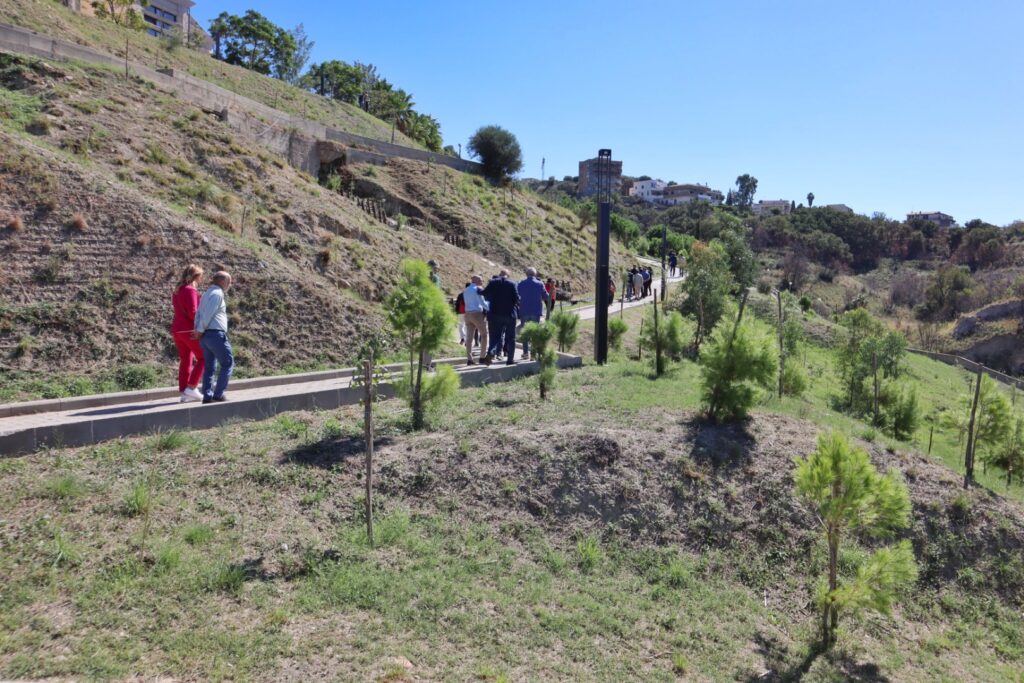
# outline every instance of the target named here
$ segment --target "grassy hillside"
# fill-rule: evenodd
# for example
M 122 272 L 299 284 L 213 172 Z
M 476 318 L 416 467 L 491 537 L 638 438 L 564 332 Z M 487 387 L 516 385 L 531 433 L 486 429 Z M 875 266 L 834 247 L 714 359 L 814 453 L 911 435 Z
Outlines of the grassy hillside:
M 962 493 L 957 474 L 904 445 L 858 439 L 878 465 L 902 470 L 912 491 L 914 525 L 905 533 L 915 548 L 921 579 L 890 617 L 847 618 L 837 650 L 825 655 L 811 647 L 818 621 L 809 601 L 825 555 L 809 512 L 792 496 L 792 457 L 810 452 L 823 419 L 862 437 L 866 426 L 829 414 L 815 394 L 797 404 L 768 402 L 748 423 L 735 427 L 710 427 L 694 415 L 696 368 L 685 362 L 660 381 L 650 381 L 646 366 L 620 357 L 607 366 L 562 373 L 550 401 L 538 402 L 534 379 L 465 391 L 433 421 L 435 432 L 408 434 L 408 413 L 398 401 L 380 404 L 377 455 L 378 547 L 369 548 L 360 519 L 362 484 L 359 409 L 279 416 L 273 420 L 190 434 L 174 433 L 30 456 L 0 463 L 1 569 L 7 580 L 0 594 L 0 673 L 12 677 L 78 676 L 106 680 L 134 675 L 217 680 L 303 680 L 337 677 L 365 680 L 781 680 L 1015 681 L 1024 662 L 1024 515 L 1019 504 L 981 489 Z M 864 552 L 849 545 L 844 568 Z M 925 364 L 922 381 L 945 369 Z
M 37 31 L 52 37 L 79 44 L 123 58 L 126 40 L 131 61 L 153 68 L 176 68 L 266 105 L 352 133 L 380 140 L 391 141 L 390 125 L 364 112 L 356 106 L 313 95 L 273 78 L 215 60 L 207 53 L 184 48 L 168 49 L 165 43 L 144 33 L 123 28 L 111 22 L 73 12 L 54 0 L 0 0 L 0 21 Z M 418 148 L 422 146 L 396 131 L 395 143 Z
M 403 212 L 383 224 L 359 208 L 357 196 L 345 196 L 294 169 L 218 119 L 140 80 L 126 81 L 108 69 L 0 55 L 0 137 L 7 153 L 0 160 L 0 238 L 11 295 L 0 304 L 0 369 L 4 378 L 1 400 L 113 389 L 111 371 L 125 363 L 149 363 L 166 383 L 172 376 L 168 297 L 178 271 L 192 259 L 211 271 L 224 266 L 239 277 L 230 302 L 243 375 L 343 363 L 354 355 L 360 339 L 380 326 L 380 305 L 394 284 L 400 259 L 438 259 L 448 294 L 454 296 L 471 271 L 490 273 L 505 265 L 517 271 L 530 264 L 559 279 L 573 279 L 585 295 L 592 286 L 585 267 L 593 261 L 593 239 L 584 239 L 574 216 L 529 194 L 507 195 L 478 178 L 424 163 L 396 160 L 385 166 L 351 165 L 339 169 L 356 181 L 358 196 L 385 198 Z M 446 233 L 466 238 L 466 249 L 445 242 Z

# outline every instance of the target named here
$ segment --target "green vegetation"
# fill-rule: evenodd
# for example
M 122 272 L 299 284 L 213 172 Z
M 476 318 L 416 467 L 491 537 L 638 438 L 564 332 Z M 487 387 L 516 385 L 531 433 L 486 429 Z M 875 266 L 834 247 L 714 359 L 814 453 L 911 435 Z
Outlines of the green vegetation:
M 822 611 L 822 642 L 829 647 L 836 642 L 840 612 L 867 607 L 888 614 L 899 590 L 907 589 L 918 578 L 910 541 L 903 540 L 896 547 L 877 550 L 854 567 L 857 576 L 844 585 L 839 585 L 840 540 L 859 532 L 870 536 L 883 537 L 910 524 L 910 500 L 908 491 L 899 474 L 891 469 L 884 477 L 878 474 L 865 451 L 851 447 L 843 435 L 833 432 L 819 437 L 817 450 L 805 458 L 798 460 L 794 476 L 797 492 L 812 504 L 824 534 L 828 550 L 827 579 L 816 598 Z
M 519 335 L 520 341 L 529 347 L 533 359 L 538 361 L 540 365 L 540 371 L 538 375 L 538 382 L 541 400 L 544 400 L 554 383 L 557 370 L 557 355 L 555 351 L 548 347 L 556 332 L 553 324 L 549 322 L 541 323 L 532 322 L 525 325 Z
M 579 316 L 571 312 L 563 311 L 557 309 L 552 312 L 549 322 L 555 329 L 555 336 L 557 343 L 559 352 L 569 352 L 578 339 L 579 333 L 578 327 L 579 323 Z
M 498 126 L 491 125 L 479 128 L 471 137 L 468 144 L 468 151 L 478 158 L 483 166 L 485 175 L 496 182 L 503 181 L 518 172 L 522 167 L 522 154 L 520 146 L 515 136 L 510 132 Z
M 700 355 L 702 400 L 709 421 L 733 421 L 745 418 L 750 410 L 756 403 L 759 389 L 769 390 L 778 368 L 777 356 L 768 330 L 761 322 L 749 320 L 732 320 L 726 315 L 716 326 Z

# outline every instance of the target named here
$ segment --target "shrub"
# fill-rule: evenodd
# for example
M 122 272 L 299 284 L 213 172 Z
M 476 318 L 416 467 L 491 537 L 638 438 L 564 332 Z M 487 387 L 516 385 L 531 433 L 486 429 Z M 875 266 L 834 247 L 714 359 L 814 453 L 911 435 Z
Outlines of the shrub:
M 148 483 L 140 480 L 134 484 L 123 500 L 122 508 L 125 514 L 130 517 L 141 516 L 148 516 L 152 508 L 154 497 L 153 491 Z
M 702 399 L 708 419 L 714 422 L 720 420 L 730 421 L 744 418 L 755 402 L 757 387 L 769 388 L 776 377 L 777 367 L 777 353 L 770 335 L 763 326 L 749 320 L 736 324 L 725 317 L 713 330 L 705 347 L 700 354 Z
M 682 354 L 684 346 L 683 336 L 683 318 L 679 312 L 674 311 L 667 315 L 659 316 L 655 306 L 645 322 L 640 339 L 641 345 L 650 352 L 649 356 L 654 364 L 655 375 L 659 377 L 664 373 L 666 360 L 679 358 Z
M 765 295 L 770 294 L 772 287 L 772 283 L 767 277 L 763 277 L 757 280 L 756 289 L 760 294 Z
M 893 385 L 886 387 L 886 393 L 884 401 L 885 417 L 894 438 L 901 440 L 908 440 L 917 429 L 920 419 L 921 412 L 918 402 L 916 389 L 912 387 L 897 390 Z
M 790 396 L 799 397 L 806 391 L 808 384 L 808 380 L 806 374 L 798 366 L 793 363 L 785 364 L 783 371 L 783 393 Z
M 578 336 L 578 330 L 579 316 L 574 313 L 556 310 L 552 314 L 549 322 L 555 327 L 555 335 L 558 345 L 559 352 L 567 352 L 577 340 Z
M 68 227 L 78 233 L 84 233 L 87 229 L 88 225 L 84 216 L 80 213 L 75 213 L 69 222 Z
M 805 295 L 803 295 L 799 298 L 798 302 L 800 309 L 806 314 L 811 308 L 812 303 L 809 297 Z
M 155 385 L 157 381 L 157 372 L 151 367 L 143 365 L 129 365 L 117 369 L 114 374 L 114 379 L 119 388 L 124 391 L 131 391 L 147 389 Z
M 12 216 L 7 219 L 6 224 L 6 228 L 11 232 L 21 232 L 24 228 L 24 222 L 20 216 Z
M 608 324 L 608 342 L 612 349 L 619 351 L 622 349 L 624 336 L 628 329 L 628 324 L 620 318 L 612 318 Z
M 603 555 L 600 545 L 600 541 L 595 536 L 587 536 L 577 542 L 577 563 L 581 572 L 587 574 L 591 573 L 601 562 Z

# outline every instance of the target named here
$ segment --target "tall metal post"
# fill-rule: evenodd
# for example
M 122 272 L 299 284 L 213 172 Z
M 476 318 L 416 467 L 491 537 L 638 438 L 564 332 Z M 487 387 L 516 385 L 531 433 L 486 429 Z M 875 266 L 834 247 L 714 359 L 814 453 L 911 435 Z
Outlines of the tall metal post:
M 663 224 L 661 250 L 661 287 L 660 298 L 663 303 L 665 301 L 667 286 L 666 256 L 667 248 L 667 224 Z
M 600 365 L 607 363 L 608 349 L 608 319 L 609 295 L 610 210 L 612 177 L 611 149 L 601 149 L 598 153 L 597 175 L 598 179 L 598 220 L 596 254 L 595 310 L 595 362 Z

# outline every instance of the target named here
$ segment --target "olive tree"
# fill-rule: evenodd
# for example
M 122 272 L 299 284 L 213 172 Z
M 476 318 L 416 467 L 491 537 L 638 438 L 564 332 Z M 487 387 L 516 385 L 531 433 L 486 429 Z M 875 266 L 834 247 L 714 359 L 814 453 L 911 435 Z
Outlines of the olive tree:
M 794 476 L 797 494 L 811 504 L 828 548 L 827 574 L 816 596 L 822 614 L 821 633 L 823 645 L 835 644 L 840 612 L 868 608 L 887 614 L 900 590 L 916 581 L 917 570 L 910 541 L 904 540 L 895 545 L 878 549 L 856 568 L 856 575 L 840 585 L 839 578 L 840 541 L 859 534 L 882 539 L 909 525 L 911 505 L 906 484 L 894 469 L 882 476 L 873 466 L 864 450 L 852 447 L 841 433 L 833 432 L 819 436 L 816 450 L 804 458 L 797 458 Z
M 492 180 L 499 181 L 506 179 L 522 169 L 522 152 L 517 139 L 512 133 L 496 125 L 480 127 L 470 139 L 468 145 L 469 152 L 480 160 L 486 176 Z

